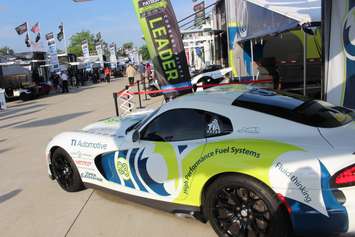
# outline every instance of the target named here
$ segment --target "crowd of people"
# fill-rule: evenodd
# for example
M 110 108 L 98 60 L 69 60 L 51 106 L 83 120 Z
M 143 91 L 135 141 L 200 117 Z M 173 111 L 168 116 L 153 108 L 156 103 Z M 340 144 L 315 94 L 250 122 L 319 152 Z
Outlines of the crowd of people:
M 77 87 L 84 86 L 88 83 L 98 84 L 99 83 L 110 83 L 112 77 L 118 78 L 126 76 L 130 85 L 135 83 L 135 79 L 137 75 L 139 76 L 142 81 L 145 77 L 149 80 L 152 76 L 152 66 L 150 63 L 134 65 L 133 63 L 128 63 L 130 64 L 122 65 L 114 70 L 109 67 L 104 67 L 103 69 L 95 68 L 91 71 L 81 70 L 70 68 L 66 70 L 51 74 L 50 78 L 50 82 L 53 88 L 55 93 L 69 93 L 69 87 Z

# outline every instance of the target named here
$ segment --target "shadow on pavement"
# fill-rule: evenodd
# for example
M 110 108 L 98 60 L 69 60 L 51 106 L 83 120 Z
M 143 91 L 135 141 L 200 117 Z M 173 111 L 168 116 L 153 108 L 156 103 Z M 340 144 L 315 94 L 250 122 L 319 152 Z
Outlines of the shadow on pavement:
M 29 105 L 37 103 L 36 101 L 31 101 L 33 102 L 17 102 L 16 104 L 10 105 L 9 104 L 8 108 L 15 108 Z
M 74 94 L 82 92 L 88 90 L 95 89 L 98 87 L 94 85 L 88 85 L 86 86 L 81 86 L 78 88 L 74 87 L 70 87 L 69 89 L 69 93 L 63 93 L 60 91 L 56 92 L 52 92 L 52 93 L 44 97 L 38 99 L 40 99 L 45 98 L 58 96 L 70 94 Z
M 17 189 L 15 190 L 10 192 L 6 194 L 0 196 L 0 204 L 14 197 L 20 193 L 21 191 L 22 193 L 22 189 Z
M 16 126 L 15 128 L 25 128 L 38 127 L 49 126 L 59 124 L 78 117 L 91 113 L 93 111 L 89 111 L 87 112 L 75 113 L 63 115 L 45 119 L 33 121 L 31 122 Z
M 34 119 L 32 118 L 33 119 L 29 119 L 13 123 L 4 125 L 2 126 L 0 126 L 0 129 L 6 128 L 18 125 L 19 124 L 28 122 Z
M 8 148 L 4 149 L 0 149 L 0 154 L 4 153 L 13 149 L 14 148 Z
M 2 112 L 0 113 L 0 117 L 3 117 L 15 114 L 19 112 L 25 111 L 37 108 L 46 106 L 48 104 L 37 104 L 39 105 L 34 105 L 27 107 L 23 108 L 11 109 L 11 107 L 8 111 Z
M 42 111 L 44 109 L 40 109 L 38 110 L 32 111 L 20 114 L 18 114 L 10 116 L 0 119 L 0 123 L 2 121 L 5 121 L 9 119 L 15 118 L 21 116 L 29 115 L 34 113 Z

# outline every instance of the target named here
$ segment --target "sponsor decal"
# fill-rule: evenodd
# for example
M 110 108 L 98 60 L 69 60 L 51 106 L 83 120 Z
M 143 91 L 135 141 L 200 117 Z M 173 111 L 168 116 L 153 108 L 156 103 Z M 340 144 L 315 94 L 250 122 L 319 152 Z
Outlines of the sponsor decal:
M 90 167 L 92 164 L 92 162 L 91 161 L 83 160 L 75 160 L 75 164 L 78 166 Z
M 86 171 L 86 172 L 81 173 L 81 177 L 84 179 L 89 179 L 101 182 L 103 181 L 103 179 L 99 177 L 94 173 Z
M 199 146 L 189 152 L 182 160 L 182 178 L 181 191 L 175 199 L 175 203 L 180 203 L 186 205 L 192 205 L 197 206 L 201 205 L 201 193 L 205 184 L 209 178 L 222 173 L 229 172 L 236 172 L 248 175 L 252 177 L 256 177 L 266 184 L 272 187 L 269 176 L 270 169 L 275 161 L 282 155 L 292 151 L 303 151 L 300 147 L 274 141 L 254 139 L 235 139 L 209 143 L 204 146 Z
M 236 131 L 239 133 L 254 134 L 259 134 L 260 132 L 260 128 L 258 127 L 244 127 Z
M 149 5 L 155 4 L 161 2 L 161 0 L 143 0 L 145 1 L 140 1 L 139 3 L 139 7 L 141 8 L 151 6 Z
M 248 158 L 246 157 L 258 159 L 261 157 L 261 154 L 255 151 L 242 147 L 233 146 L 229 146 L 227 147 L 223 147 L 217 148 L 213 151 L 206 153 L 202 156 L 190 166 L 184 178 L 184 194 L 188 194 L 190 187 L 189 188 L 190 179 L 194 174 L 195 172 L 202 164 L 210 159 L 213 159 L 214 157 L 221 158 L 220 156 L 223 155 L 231 155 L 236 158 Z
M 97 128 L 92 128 L 86 131 L 88 133 L 99 135 L 111 136 L 111 137 L 116 135 L 117 130 L 114 128 L 110 127 L 104 128 L 101 127 Z
M 247 4 L 248 4 L 247 1 L 238 1 L 237 3 L 238 11 L 242 14 L 237 14 L 237 21 L 239 24 L 238 30 L 239 38 L 243 38 L 247 37 L 248 33 L 249 18 L 249 14 Z
M 214 119 L 209 125 L 208 123 L 208 127 L 207 134 L 210 135 L 217 135 L 221 133 L 221 130 L 217 119 Z
M 348 59 L 355 61 L 355 7 L 352 7 L 345 18 L 344 24 L 343 27 L 343 36 L 342 34 L 343 41 L 344 51 Z
M 119 122 L 120 122 L 121 119 L 116 117 L 112 117 L 114 118 L 110 118 L 103 121 L 104 124 L 111 125 L 115 125 Z
M 271 186 L 275 192 L 281 194 L 289 200 L 293 200 L 299 203 L 301 203 L 317 211 L 325 216 L 329 216 L 324 199 L 325 195 L 322 185 L 322 172 L 320 162 L 319 160 L 315 159 L 314 154 L 303 151 L 293 151 L 280 155 L 273 163 L 269 170 L 269 177 L 271 184 Z M 325 182 L 329 184 L 329 181 Z
M 121 157 L 119 157 L 115 162 L 115 166 L 119 176 L 125 180 L 129 180 L 131 179 L 130 170 L 128 162 L 125 158 Z
M 107 144 L 103 144 L 99 142 L 97 143 L 82 141 L 83 140 L 72 139 L 71 142 L 71 146 L 85 148 L 93 149 L 106 150 L 108 146 Z
M 92 159 L 92 156 L 90 154 L 82 153 L 81 151 L 77 151 L 75 152 L 71 152 L 70 154 L 73 159 L 86 160 Z
M 283 163 L 279 162 L 277 162 L 275 166 L 275 168 L 276 168 L 290 180 L 298 189 L 304 197 L 304 201 L 309 204 L 312 200 L 310 193 L 305 183 L 303 183 L 299 177 L 292 172 L 285 168 Z

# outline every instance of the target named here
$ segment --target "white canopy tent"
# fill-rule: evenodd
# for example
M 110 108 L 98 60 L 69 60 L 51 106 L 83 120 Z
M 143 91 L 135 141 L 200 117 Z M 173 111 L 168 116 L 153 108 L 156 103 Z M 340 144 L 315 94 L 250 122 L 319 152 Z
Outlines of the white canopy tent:
M 321 22 L 321 0 L 249 0 L 247 1 L 267 9 L 298 21 L 300 25 L 315 22 Z
M 322 0 L 228 0 L 227 3 L 228 20 L 230 25 L 236 25 L 235 30 L 233 35 L 230 28 L 229 39 L 234 45 L 235 43 L 250 40 L 251 56 L 251 73 L 254 79 L 253 63 L 254 59 L 253 46 L 254 48 L 253 40 L 267 36 L 276 34 L 291 30 L 302 26 L 304 33 L 304 72 L 303 79 L 304 83 L 303 88 L 304 95 L 306 95 L 307 86 L 307 82 L 306 78 L 307 74 L 307 32 L 313 32 L 308 29 L 309 26 L 318 25 L 322 19 Z

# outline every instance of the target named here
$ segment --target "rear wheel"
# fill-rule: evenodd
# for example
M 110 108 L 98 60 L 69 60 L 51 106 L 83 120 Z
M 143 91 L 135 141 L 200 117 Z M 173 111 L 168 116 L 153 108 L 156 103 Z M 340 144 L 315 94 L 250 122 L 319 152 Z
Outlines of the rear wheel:
M 282 205 L 273 192 L 263 184 L 247 176 L 235 175 L 227 175 L 219 178 L 210 185 L 206 191 L 204 202 L 204 212 L 217 234 L 224 237 L 289 237 L 290 229 L 289 219 Z
M 85 189 L 84 185 L 83 184 L 79 173 L 73 161 L 69 155 L 64 150 L 59 148 L 54 151 L 51 161 L 52 161 L 52 168 L 53 174 L 55 178 L 58 183 L 65 191 L 70 192 L 77 192 Z

